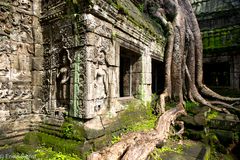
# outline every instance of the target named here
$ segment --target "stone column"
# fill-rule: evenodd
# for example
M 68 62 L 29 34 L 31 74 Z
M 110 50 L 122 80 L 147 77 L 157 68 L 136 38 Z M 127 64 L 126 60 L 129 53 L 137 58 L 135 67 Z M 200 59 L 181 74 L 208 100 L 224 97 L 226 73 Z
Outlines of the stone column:
M 42 89 L 44 72 L 43 61 L 44 63 L 43 52 L 43 46 L 42 29 L 39 21 L 39 17 L 42 15 L 40 14 L 41 8 L 41 0 L 34 0 L 33 3 L 33 32 L 34 38 L 33 36 L 34 42 L 34 54 L 32 58 L 32 77 L 33 97 L 33 103 L 32 110 L 34 113 L 38 113 L 40 112 L 40 108 L 43 106 L 42 101 Z
M 141 90 L 142 100 L 147 101 L 151 100 L 151 96 L 152 92 L 151 90 L 152 76 L 152 65 L 150 53 L 149 48 L 145 47 L 145 50 L 143 54 L 142 55 L 142 82 L 140 88 Z
M 233 88 L 239 90 L 240 88 L 240 55 L 235 55 L 233 59 L 233 68 L 234 66 L 233 71 Z

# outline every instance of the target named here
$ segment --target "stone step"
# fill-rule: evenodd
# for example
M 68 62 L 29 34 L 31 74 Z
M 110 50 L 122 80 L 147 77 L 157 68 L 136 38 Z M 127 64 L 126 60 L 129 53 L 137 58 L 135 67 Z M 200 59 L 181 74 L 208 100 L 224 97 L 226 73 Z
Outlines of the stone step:
M 240 131 L 240 121 L 237 115 L 229 114 L 221 114 L 223 113 L 219 114 L 214 118 L 210 120 L 209 119 L 207 126 L 208 124 L 209 128 L 216 129 L 226 130 L 235 131 Z
M 158 149 L 158 150 L 156 153 L 158 154 L 153 157 L 150 158 L 151 160 L 155 158 L 155 159 L 168 160 L 206 160 L 208 156 L 209 158 L 210 152 L 210 148 L 202 143 L 188 140 L 184 141 L 183 140 L 183 145 L 177 144 L 179 142 L 170 142 L 170 144 L 166 144 L 162 149 Z

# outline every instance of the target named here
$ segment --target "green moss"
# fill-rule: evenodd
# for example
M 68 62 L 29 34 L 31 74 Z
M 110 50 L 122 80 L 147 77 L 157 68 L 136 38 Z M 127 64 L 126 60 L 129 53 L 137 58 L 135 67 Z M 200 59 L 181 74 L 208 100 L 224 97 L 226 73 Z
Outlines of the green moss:
M 31 146 L 25 145 L 21 145 L 22 149 L 24 147 L 26 148 L 25 150 L 19 150 L 14 153 L 9 159 L 20 160 L 31 160 L 35 159 L 42 160 L 81 160 L 81 158 L 74 154 L 70 153 L 69 154 L 60 152 L 53 151 L 52 148 L 41 147 L 35 148 Z M 26 150 L 28 148 L 30 150 L 32 151 L 30 152 L 26 152 Z M 20 146 L 19 147 L 20 149 Z
M 190 129 L 186 129 L 184 133 L 184 137 L 187 137 L 189 139 L 196 140 L 200 140 L 204 139 L 205 135 L 206 136 L 204 132 L 205 131 L 199 131 Z
M 197 109 L 195 108 L 200 106 L 199 105 L 197 102 L 193 102 L 187 101 L 185 104 L 185 108 L 187 112 L 191 112 L 192 114 L 193 110 Z
M 151 129 L 154 128 L 155 124 L 156 119 L 157 121 L 157 116 L 153 114 L 153 109 L 151 105 L 151 103 L 147 103 L 147 105 L 144 105 L 142 102 L 134 100 L 127 105 L 127 109 L 121 114 L 119 120 L 120 120 L 120 124 L 125 128 L 127 132 L 132 131 L 146 131 Z
M 234 26 L 233 26 L 226 28 L 218 29 L 214 29 L 202 32 L 203 40 L 203 46 L 206 54 L 207 53 L 213 51 L 211 50 L 221 49 L 221 51 L 224 49 L 228 50 L 235 47 L 235 48 L 239 48 L 240 46 L 240 26 L 238 25 Z
M 2 150 L 11 148 L 11 146 L 10 146 L 6 144 L 6 145 L 0 147 L 0 152 Z
M 77 155 L 73 154 L 64 154 L 60 152 L 53 151 L 52 148 L 48 148 L 42 147 L 44 148 L 37 149 L 35 152 L 35 158 L 37 159 L 41 159 L 56 160 L 60 159 L 61 160 L 81 160 Z
M 211 150 L 209 146 L 206 147 L 206 152 L 203 158 L 203 160 L 209 160 L 211 155 Z
M 118 36 L 116 32 L 112 32 L 111 37 L 112 42 L 113 41 L 116 40 L 117 36 Z
M 27 134 L 26 134 L 24 138 L 24 144 L 26 144 L 34 146 L 38 146 L 42 143 L 41 142 L 38 136 L 38 132 L 31 132 Z
M 117 9 L 119 13 L 125 15 L 130 22 L 134 25 L 146 31 L 146 34 L 150 34 L 152 36 L 156 38 L 157 42 L 161 44 L 165 41 L 163 33 L 164 33 L 162 28 L 160 24 L 153 19 L 148 15 L 143 13 L 144 5 L 144 4 L 139 3 L 138 7 L 137 5 L 136 7 L 131 1 L 123 0 L 107 0 L 109 1 L 108 3 Z
M 183 153 L 183 149 L 182 146 L 179 145 L 177 148 L 173 148 L 166 146 L 163 147 L 158 149 L 157 150 L 158 153 L 171 152 L 173 152 L 181 154 Z
M 139 10 L 139 11 L 143 13 L 144 9 L 144 3 L 139 3 L 137 6 Z
M 208 113 L 207 118 L 209 120 L 211 120 L 217 117 L 219 113 L 216 111 L 210 111 L 212 112 Z
M 127 15 L 129 16 L 129 12 L 128 11 L 126 7 L 125 9 L 124 5 L 123 7 L 118 1 L 116 7 L 118 10 L 119 15 L 120 14 Z
M 122 137 L 118 136 L 113 135 L 112 137 L 111 144 L 114 144 L 120 141 L 122 139 L 120 138 Z
M 63 136 L 64 138 L 73 139 L 80 141 L 84 141 L 86 136 L 86 134 L 84 128 L 82 124 L 79 124 L 79 122 L 75 121 L 71 118 L 67 118 L 61 127 L 61 132 L 62 130 Z
M 170 154 L 171 152 L 179 154 L 183 154 L 183 147 L 180 145 L 175 148 L 169 147 L 170 146 L 165 146 L 161 148 L 157 148 L 152 152 L 150 154 L 151 159 L 158 160 L 162 160 L 162 157 L 160 157 L 164 154 Z
M 93 5 L 92 0 L 65 0 L 65 1 L 67 5 L 67 13 L 71 15 L 72 14 L 76 14 L 80 13 L 84 11 L 84 9 L 89 8 L 89 6 Z
M 21 145 L 17 145 L 12 148 L 14 148 L 14 152 L 16 153 L 23 154 L 33 155 L 35 150 L 36 147 L 37 149 L 37 146 L 34 146 L 26 144 L 19 144 Z
M 53 150 L 60 152 L 67 153 L 73 153 L 77 155 L 80 155 L 80 149 L 83 145 L 83 143 L 82 141 L 78 141 L 66 139 L 43 133 L 37 132 L 29 132 L 25 137 L 25 141 L 24 139 L 25 144 L 29 144 L 32 145 L 31 141 L 32 142 L 35 141 L 37 142 L 33 144 L 36 146 L 40 146 L 53 147 Z

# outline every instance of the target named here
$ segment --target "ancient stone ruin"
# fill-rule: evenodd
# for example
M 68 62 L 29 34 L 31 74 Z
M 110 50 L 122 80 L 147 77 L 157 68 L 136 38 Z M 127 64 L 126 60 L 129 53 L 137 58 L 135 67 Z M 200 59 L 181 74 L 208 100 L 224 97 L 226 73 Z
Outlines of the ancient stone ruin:
M 240 36 L 240 18 L 239 14 L 240 2 L 237 0 L 224 1 L 214 0 L 205 1 L 199 0 L 192 0 L 193 7 L 196 13 L 198 20 L 202 33 L 204 52 L 204 70 L 205 84 L 218 87 L 228 87 L 239 90 L 240 88 L 240 56 L 239 52 L 240 40 L 239 34 Z
M 75 4 L 64 0 L 2 0 L 0 4 L 0 107 L 0 146 L 21 141 L 26 133 L 35 130 L 43 130 L 49 132 L 55 129 L 48 126 L 60 126 L 63 122 L 65 117 L 71 117 L 77 120 L 86 129 L 99 131 L 107 127 L 108 123 L 102 123 L 102 117 L 108 115 L 115 116 L 124 109 L 126 102 L 136 98 L 146 102 L 150 100 L 152 93 L 161 93 L 164 84 L 163 77 L 164 71 L 163 60 L 166 40 L 166 36 L 160 25 L 148 17 L 143 16 L 140 9 L 135 6 L 133 2 L 126 0 L 120 0 L 118 7 L 109 1 L 102 0 L 80 1 Z M 231 81 L 232 86 L 239 86 L 239 55 L 234 49 L 226 61 L 233 59 L 232 63 L 238 67 L 230 67 L 237 71 L 230 75 L 236 79 Z M 213 32 L 204 30 L 203 37 L 207 39 L 212 43 L 210 36 Z M 239 23 L 237 28 L 231 27 L 239 34 Z M 205 45 L 206 50 L 217 51 Z M 194 5 L 205 3 L 193 1 Z M 204 22 L 199 22 L 205 30 Z M 236 44 L 239 48 L 239 36 Z M 227 37 L 224 30 L 221 34 Z M 88 136 L 89 140 L 96 136 Z M 201 16 L 196 6 L 197 13 Z M 214 34 L 220 33 L 214 30 Z M 206 63 L 209 59 L 206 55 Z
M 129 14 L 135 19 L 131 21 L 126 18 L 126 14 L 121 8 L 117 9 L 110 4 L 103 0 L 90 3 L 83 1 L 78 5 L 79 14 L 75 14 L 74 5 L 63 0 L 42 1 L 22 0 L 5 0 L 0 3 L 1 11 L 1 21 L 0 84 L 0 107 L 0 122 L 0 145 L 17 142 L 21 140 L 25 133 L 38 128 L 39 124 L 47 122 L 50 125 L 62 124 L 64 116 L 73 117 L 86 124 L 104 114 L 108 113 L 115 114 L 124 109 L 124 103 L 136 97 L 145 101 L 150 100 L 152 92 L 152 85 L 155 92 L 161 89 L 159 76 L 162 66 L 165 38 L 162 31 L 159 30 L 154 23 L 142 17 L 139 10 L 129 0 L 121 4 L 126 8 L 129 8 Z M 154 63 L 154 69 L 155 73 L 152 78 L 152 60 Z M 90 129 L 96 129 L 96 125 L 102 125 L 97 123 Z

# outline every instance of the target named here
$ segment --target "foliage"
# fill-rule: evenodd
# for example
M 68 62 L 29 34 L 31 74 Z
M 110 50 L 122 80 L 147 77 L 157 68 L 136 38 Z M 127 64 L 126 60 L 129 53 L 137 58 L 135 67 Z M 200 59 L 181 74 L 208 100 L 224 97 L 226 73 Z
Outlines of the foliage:
M 64 138 L 73 139 L 80 141 L 85 141 L 86 134 L 84 129 L 82 125 L 75 121 L 71 118 L 66 118 L 65 121 L 61 127 L 61 132 L 62 130 L 63 136 Z
M 162 160 L 161 155 L 162 154 L 172 152 L 176 153 L 181 154 L 183 153 L 183 149 L 182 146 L 179 145 L 177 148 L 173 148 L 171 147 L 165 146 L 161 148 L 156 148 L 151 154 L 150 152 L 150 157 L 155 160 Z
M 118 8 L 118 13 L 125 15 L 129 15 L 129 14 L 128 10 L 119 3 L 117 3 L 116 6 L 117 10 Z
M 15 154 L 11 157 L 14 158 L 16 160 L 29 160 L 33 159 L 34 156 L 25 154 Z
M 39 149 L 38 149 L 34 152 L 36 153 L 35 156 L 37 159 L 41 159 L 44 160 L 42 159 L 53 160 L 80 160 L 80 159 L 77 155 L 73 154 L 64 154 L 60 152 L 56 152 L 51 149 L 53 148 L 41 148 Z
M 211 120 L 217 117 L 219 113 L 216 111 L 212 111 L 207 115 L 207 119 L 210 120 Z
M 196 102 L 192 102 L 188 101 L 185 103 L 185 110 L 188 112 L 192 112 L 195 108 L 199 106 L 200 105 Z
M 137 7 L 138 7 L 139 11 L 143 13 L 144 9 L 144 3 L 139 3 Z
M 64 153 L 73 153 L 77 155 L 80 155 L 80 151 L 79 151 L 82 146 L 83 142 L 79 141 L 71 140 L 58 137 L 39 132 L 31 132 L 27 134 L 25 139 L 25 143 L 29 142 L 29 139 L 37 139 L 38 143 L 39 143 L 38 146 L 53 147 L 52 149 L 55 151 L 58 151 Z M 26 153 L 23 148 L 22 150 L 21 148 L 20 152 L 25 153 Z
M 114 144 L 120 141 L 122 139 L 120 138 L 122 137 L 118 136 L 113 135 L 112 137 L 111 144 Z
M 120 115 L 120 120 L 124 128 L 126 128 L 126 132 L 135 131 L 146 131 L 151 129 L 154 128 L 155 124 L 156 119 L 157 121 L 157 116 L 153 114 L 153 109 L 150 102 L 149 101 L 146 105 L 139 101 L 133 101 L 129 103 L 127 108 L 124 112 L 124 113 Z
M 181 154 L 183 151 L 182 145 L 181 147 L 180 144 L 177 148 L 173 148 L 165 146 L 161 148 L 157 149 L 157 152 L 161 153 L 168 152 L 173 152 Z
M 112 32 L 111 37 L 112 42 L 113 41 L 116 40 L 117 37 L 117 33 L 116 32 Z
M 14 146 L 14 152 L 20 154 L 25 154 L 30 155 L 34 154 L 35 148 L 36 147 L 38 146 L 36 146 L 25 144 L 22 144 Z

